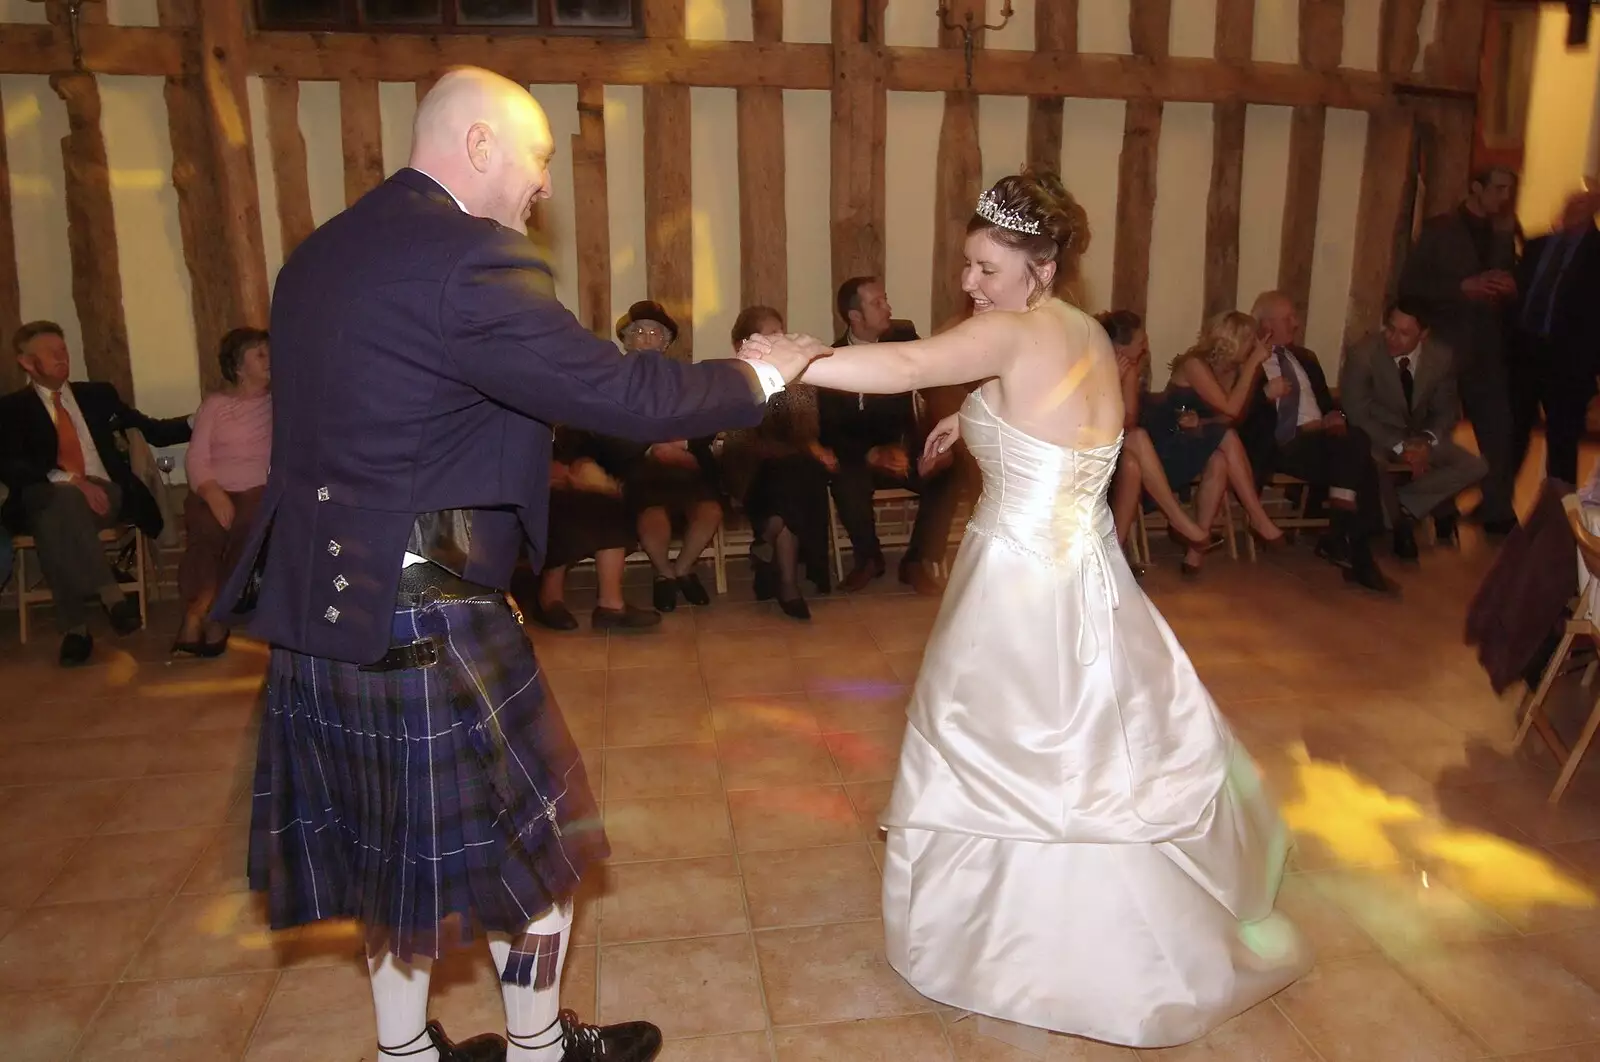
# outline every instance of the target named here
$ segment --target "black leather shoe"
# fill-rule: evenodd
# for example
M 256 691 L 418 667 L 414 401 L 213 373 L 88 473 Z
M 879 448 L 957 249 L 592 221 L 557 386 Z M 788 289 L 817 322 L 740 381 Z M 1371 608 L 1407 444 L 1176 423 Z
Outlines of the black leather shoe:
M 1344 579 L 1348 582 L 1375 593 L 1387 595 L 1396 595 L 1399 591 L 1398 584 L 1387 578 L 1371 556 L 1353 558 L 1350 566 L 1344 569 Z
M 621 609 L 613 609 L 596 606 L 591 617 L 592 628 L 596 630 L 639 630 L 651 628 L 660 625 L 661 615 L 656 611 L 625 604 Z
M 1342 535 L 1335 533 L 1327 533 L 1319 538 L 1314 549 L 1314 555 L 1338 567 L 1347 568 L 1351 565 L 1349 541 Z
M 632 1022 L 603 1026 L 583 1024 L 571 1010 L 564 1010 L 559 1014 L 560 1042 L 563 1049 L 562 1062 L 652 1062 L 660 1052 L 663 1043 L 660 1029 L 647 1022 Z
M 678 577 L 677 585 L 684 598 L 692 605 L 699 607 L 710 606 L 711 598 L 696 574 L 692 572 L 686 575 Z
M 789 600 L 779 600 L 779 607 L 785 615 L 798 620 L 809 621 L 812 617 L 808 606 L 803 598 L 798 596 Z
M 778 577 L 775 567 L 769 563 L 763 562 L 752 557 L 753 589 L 754 598 L 758 601 L 772 600 L 777 595 Z
M 426 1028 L 426 1033 L 437 1051 L 441 1062 L 506 1062 L 507 1044 L 504 1038 L 494 1034 L 480 1034 L 458 1044 L 451 1041 L 444 1032 L 439 1022 L 430 1020 Z
M 138 605 L 133 599 L 125 597 L 116 604 L 106 609 L 108 619 L 113 631 L 120 636 L 130 635 L 141 629 L 142 623 Z
M 558 601 L 548 606 L 537 604 L 530 614 L 534 621 L 549 629 L 560 631 L 576 630 L 580 624 L 563 602 Z
M 1439 544 L 1459 544 L 1458 517 L 1453 513 L 1438 515 L 1434 517 L 1435 534 Z
M 75 667 L 87 663 L 93 651 L 93 639 L 91 635 L 85 634 L 69 633 L 63 637 L 59 652 L 59 664 L 63 667 Z
M 1393 535 L 1393 551 L 1396 558 L 1407 562 L 1416 561 L 1420 555 L 1415 536 L 1413 523 L 1409 518 L 1401 517 L 1396 520 Z
M 671 612 L 676 609 L 679 584 L 675 579 L 657 576 L 654 580 L 652 591 L 653 606 L 657 612 Z

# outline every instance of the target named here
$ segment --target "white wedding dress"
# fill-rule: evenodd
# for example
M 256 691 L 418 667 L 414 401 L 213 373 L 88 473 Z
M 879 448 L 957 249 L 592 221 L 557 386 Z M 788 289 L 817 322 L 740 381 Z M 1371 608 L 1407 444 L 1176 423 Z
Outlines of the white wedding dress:
M 1190 1041 L 1290 984 L 1311 965 L 1309 949 L 1274 904 L 1288 849 L 1287 832 L 1243 747 L 1237 743 L 1168 626 L 1138 587 L 1118 546 L 1105 496 L 1120 445 L 1079 451 L 1046 443 L 1007 425 L 975 391 L 961 408 L 961 433 L 983 472 L 983 492 L 959 552 L 913 695 L 896 784 L 882 821 L 888 832 L 883 901 L 888 960 L 924 996 L 977 1014 L 1133 1047 L 1164 1047 Z

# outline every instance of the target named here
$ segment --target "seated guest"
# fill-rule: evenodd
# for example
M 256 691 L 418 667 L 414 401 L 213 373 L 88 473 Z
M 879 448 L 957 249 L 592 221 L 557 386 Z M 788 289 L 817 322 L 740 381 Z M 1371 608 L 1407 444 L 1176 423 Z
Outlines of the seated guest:
M 253 328 L 237 328 L 223 338 L 218 359 L 225 388 L 204 398 L 195 416 L 193 435 L 185 460 L 189 490 L 183 511 L 187 545 L 178 570 L 179 591 L 184 607 L 184 616 L 172 651 L 207 658 L 223 653 L 229 632 L 217 622 L 206 622 L 219 584 L 239 560 L 265 487 L 271 451 L 270 349 L 268 332 Z
M 53 593 L 58 626 L 63 634 L 59 657 L 62 666 L 82 665 L 93 653 L 86 600 L 97 596 L 116 634 L 131 634 L 142 626 L 137 604 L 125 597 L 98 537 L 99 530 L 129 521 L 153 539 L 161 533 L 162 519 L 155 499 L 133 473 L 116 433 L 137 428 L 151 446 L 175 445 L 190 439 L 190 418 L 151 419 L 125 403 L 112 384 L 96 382 L 67 383 L 71 359 L 59 324 L 39 320 L 20 327 L 14 339 L 15 354 L 30 384 L 0 399 L 0 479 L 10 490 L 0 516 L 11 533 L 33 535 L 45 581 Z
M 832 492 L 840 520 L 851 540 L 855 563 L 840 585 L 846 592 L 855 592 L 886 571 L 871 498 L 876 489 L 905 488 L 921 496 L 911 539 L 900 564 L 899 578 L 921 594 L 938 596 L 943 590 L 927 566 L 944 558 L 957 499 L 957 483 L 949 473 L 954 451 L 925 469 L 917 467 L 916 457 L 931 426 L 916 392 L 887 395 L 851 394 L 824 390 L 818 396 L 821 445 L 835 454 L 839 465 L 832 482 Z M 834 346 L 915 340 L 919 337 L 910 322 L 895 320 L 881 280 L 873 276 L 848 279 L 837 292 L 837 309 L 847 327 Z
M 1366 431 L 1349 424 L 1334 403 L 1316 354 L 1296 344 L 1300 326 L 1293 302 L 1281 292 L 1270 291 L 1258 296 L 1252 311 L 1272 352 L 1263 368 L 1268 379 L 1261 392 L 1273 421 L 1269 468 L 1256 470 L 1262 476 L 1280 470 L 1327 491 L 1331 531 L 1318 542 L 1317 554 L 1342 568 L 1348 582 L 1379 592 L 1391 592 L 1395 589 L 1371 555 L 1370 537 L 1383 529 L 1379 472 Z
M 735 495 L 740 496 L 756 540 L 751 551 L 757 600 L 776 598 L 783 613 L 807 621 L 811 613 L 799 590 L 801 567 L 822 593 L 829 591 L 829 522 L 827 498 L 830 472 L 838 468 L 837 459 L 818 443 L 817 389 L 803 384 L 792 384 L 770 401 L 765 418 L 757 429 L 729 434 L 721 459 Z M 751 306 L 741 312 L 732 329 L 732 342 L 735 352 L 750 335 L 784 333 L 782 314 L 768 306 Z
M 591 451 L 602 468 L 623 484 L 623 497 L 636 521 L 638 540 L 654 566 L 653 604 L 661 613 L 675 610 L 679 593 L 693 606 L 710 605 L 710 598 L 695 570 L 700 557 L 721 526 L 723 511 L 716 484 L 715 459 L 711 452 L 711 438 L 647 444 L 594 436 Z M 617 334 L 627 352 L 650 350 L 666 353 L 678 334 L 676 322 L 658 303 L 643 301 L 634 304 L 618 322 Z M 676 558 L 671 555 L 670 545 L 676 531 L 682 544 Z
M 623 597 L 622 586 L 626 557 L 638 544 L 634 518 L 622 497 L 622 486 L 604 472 L 589 454 L 590 438 L 582 432 L 561 427 L 554 432 L 547 546 L 537 591 L 532 594 L 514 584 L 513 592 L 532 619 L 553 630 L 574 630 L 579 624 L 564 602 L 566 574 L 572 565 L 591 557 L 595 560 L 598 589 L 597 604 L 590 617 L 594 630 L 639 630 L 660 624 L 660 612 L 631 606 Z
M 1444 343 L 1435 341 L 1416 311 L 1408 305 L 1394 305 L 1386 312 L 1386 326 L 1353 346 L 1346 355 L 1340 375 L 1341 403 L 1351 424 L 1371 438 L 1375 459 L 1383 465 L 1402 460 L 1410 469 L 1410 480 L 1397 488 L 1387 470 L 1380 480 L 1386 510 L 1393 527 L 1394 555 L 1404 560 L 1416 560 L 1418 553 L 1413 527 L 1418 520 L 1433 516 L 1439 540 L 1453 541 L 1456 531 L 1455 496 L 1482 480 L 1489 468 L 1483 459 L 1453 444 L 1451 437 L 1461 415 L 1452 351 Z
M 1127 449 L 1126 440 L 1138 429 L 1142 408 L 1148 398 L 1151 376 L 1148 338 L 1140 315 L 1128 310 L 1105 311 L 1096 317 L 1111 341 L 1117 361 L 1125 411 L 1124 424 L 1124 445 L 1110 491 L 1110 502 L 1118 541 L 1125 549 L 1133 527 L 1143 492 L 1139 460 Z M 1143 567 L 1134 563 L 1135 575 L 1144 575 Z

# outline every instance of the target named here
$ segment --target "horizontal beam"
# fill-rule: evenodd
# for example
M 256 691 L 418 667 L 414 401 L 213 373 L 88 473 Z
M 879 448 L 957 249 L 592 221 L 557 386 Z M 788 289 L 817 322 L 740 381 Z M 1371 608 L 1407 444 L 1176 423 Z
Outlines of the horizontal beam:
M 754 86 L 825 90 L 832 87 L 832 47 L 818 44 L 490 35 L 386 35 L 267 31 L 249 38 L 249 68 L 253 74 L 302 80 L 366 79 L 415 82 L 460 64 L 483 65 L 526 83 L 678 84 L 732 88 Z M 982 49 L 974 56 L 972 90 L 981 94 L 1125 99 L 1212 103 L 1233 101 L 1290 106 L 1319 105 L 1360 110 L 1382 110 L 1398 91 L 1472 99 L 1475 87 L 1409 78 L 1402 87 L 1375 72 L 1344 69 L 1317 71 L 1291 64 L 1178 57 L 1156 61 L 1127 55 L 1039 53 Z M 185 72 L 186 31 L 165 28 L 86 25 L 81 27 L 85 69 L 94 73 L 175 76 Z M 72 70 L 72 48 L 65 30 L 49 25 L 0 24 L 0 73 L 47 74 Z M 965 83 L 964 58 L 958 49 L 887 47 L 881 49 L 888 90 L 945 92 Z
M 80 27 L 84 70 L 91 73 L 115 75 L 177 76 L 185 73 L 186 31 L 167 28 L 123 26 L 84 23 Z M 0 24 L 0 73 L 46 75 L 74 71 L 71 37 L 64 28 L 46 24 Z
M 457 65 L 483 66 L 523 83 L 597 83 L 617 85 L 676 84 L 709 87 L 769 86 L 821 90 L 831 87 L 831 47 L 819 44 L 695 41 L 676 39 L 605 39 L 526 35 L 382 35 L 287 32 L 262 32 L 250 42 L 250 66 L 253 73 L 307 80 L 333 80 L 349 77 L 396 81 L 416 81 Z

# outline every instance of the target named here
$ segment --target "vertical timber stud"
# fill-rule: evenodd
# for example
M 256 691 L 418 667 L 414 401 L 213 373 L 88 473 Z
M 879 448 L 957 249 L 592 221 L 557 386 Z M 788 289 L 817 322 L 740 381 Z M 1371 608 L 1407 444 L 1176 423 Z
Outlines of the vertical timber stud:
M 1245 141 L 1246 105 L 1238 100 L 1213 104 L 1213 160 L 1207 207 L 1207 225 L 1202 324 L 1218 314 L 1239 306 L 1238 276 L 1243 157 Z M 1218 0 L 1215 36 L 1215 58 L 1221 63 L 1245 63 L 1251 60 L 1253 46 L 1254 0 Z
M 609 338 L 612 330 L 610 242 L 603 85 L 590 82 L 578 86 L 578 132 L 572 137 L 575 223 L 579 296 L 578 314 L 585 326 L 597 335 Z
M 1060 170 L 1063 134 L 1064 104 L 1062 97 L 1030 97 L 1028 110 L 1027 161 L 1029 165 L 1054 172 Z M 1079 0 L 1046 0 L 1036 6 L 1035 48 L 1039 52 L 1057 55 L 1068 55 L 1077 52 Z
M 244 17 L 246 5 L 236 0 L 198 0 L 201 71 L 222 223 L 221 238 L 228 254 L 232 326 L 267 326 L 269 314 L 265 259 L 246 83 L 248 60 Z
M 648 84 L 643 87 L 645 233 L 647 287 L 650 298 L 659 301 L 680 326 L 673 352 L 678 357 L 691 357 L 695 348 L 692 325 L 693 273 L 691 103 L 689 86 L 678 84 Z M 682 39 L 686 32 L 685 0 L 644 0 L 645 34 L 652 39 Z
M 1118 209 L 1113 270 L 1112 307 L 1127 309 L 1143 315 L 1147 312 L 1149 263 L 1154 214 L 1156 169 L 1163 109 L 1160 100 L 1134 99 L 1127 104 L 1123 145 L 1119 162 Z M 1130 0 L 1130 35 L 1135 56 L 1153 65 L 1166 60 L 1169 50 L 1171 0 Z
M 189 277 L 198 371 L 203 391 L 210 392 L 223 384 L 216 354 L 221 337 L 230 327 L 231 300 L 227 278 L 229 270 L 225 249 L 215 237 L 222 223 L 216 180 L 210 170 L 213 157 L 203 92 L 196 72 L 201 67 L 197 52 L 185 56 L 186 73 L 166 78 L 164 93 L 173 161 L 172 180 L 176 194 L 183 255 Z M 162 27 L 186 32 L 193 30 L 197 14 L 193 0 L 158 0 L 158 16 Z
M 961 279 L 965 230 L 981 191 L 982 169 L 978 130 L 978 96 L 970 88 L 946 91 L 936 159 L 933 234 L 931 321 L 924 326 L 932 332 L 965 315 L 969 300 L 962 289 Z M 983 47 L 984 0 L 950 0 L 948 23 L 961 26 L 971 16 L 976 47 Z M 961 32 L 940 26 L 940 46 L 947 48 L 962 48 L 963 42 Z
M 23 385 L 24 375 L 12 354 L 11 341 L 21 323 L 20 294 L 9 167 L 3 130 L 0 130 L 0 387 L 6 393 Z
M 346 206 L 352 205 L 367 192 L 383 181 L 384 169 L 381 141 L 381 121 L 378 82 L 372 80 L 347 78 L 340 82 L 340 115 Z
M 787 316 L 787 226 L 785 190 L 785 131 L 783 89 L 769 85 L 737 88 L 737 126 L 741 253 L 741 305 L 768 304 Z M 783 0 L 751 0 L 755 42 L 773 44 L 782 40 Z
M 1468 188 L 1476 120 L 1476 102 L 1434 98 L 1419 108 L 1430 130 L 1424 141 L 1426 183 L 1423 208 L 1429 216 L 1451 209 L 1463 198 Z M 1435 39 L 1424 51 L 1424 69 L 1429 79 L 1467 90 L 1477 88 L 1481 52 L 1489 11 L 1488 0 L 1438 0 Z
M 886 198 L 884 179 L 886 122 L 886 93 L 882 34 L 887 0 L 831 0 L 833 61 L 830 206 L 833 288 L 854 275 L 881 275 L 884 269 Z
M 1306 105 L 1292 108 L 1289 161 L 1279 263 L 1279 288 L 1291 299 L 1304 323 L 1311 288 L 1326 124 L 1326 106 Z M 1343 0 L 1299 0 L 1299 49 L 1302 63 L 1313 70 L 1330 71 L 1338 67 L 1343 53 Z
M 282 256 L 285 261 L 293 251 L 315 228 L 310 199 L 306 147 L 299 123 L 299 82 L 288 78 L 270 77 L 263 81 L 268 138 L 271 152 L 279 219 Z

